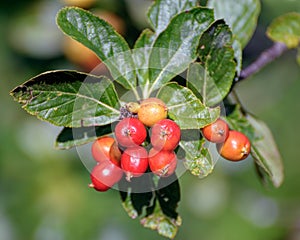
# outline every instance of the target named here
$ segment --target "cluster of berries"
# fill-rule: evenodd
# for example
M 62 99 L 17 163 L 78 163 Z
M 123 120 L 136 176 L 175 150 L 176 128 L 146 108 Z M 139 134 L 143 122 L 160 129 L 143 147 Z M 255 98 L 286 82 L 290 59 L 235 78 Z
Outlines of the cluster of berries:
M 156 98 L 150 98 L 143 101 L 139 104 L 130 104 L 127 106 L 130 112 L 136 115 L 136 117 L 126 117 L 118 122 L 114 130 L 115 138 L 107 136 L 98 138 L 92 145 L 91 149 L 93 158 L 97 161 L 97 165 L 93 169 L 90 176 L 92 183 L 89 185 L 98 191 L 105 191 L 112 187 L 115 183 L 119 182 L 125 173 L 126 180 L 130 181 L 132 177 L 139 177 L 149 170 L 160 177 L 167 177 L 171 175 L 175 172 L 177 164 L 177 158 L 174 150 L 178 145 L 180 140 L 181 134 L 179 126 L 173 121 L 167 118 L 167 107 L 162 101 Z
M 219 118 L 211 124 L 202 128 L 202 133 L 205 138 L 209 141 L 215 143 L 218 151 L 221 156 L 225 159 L 232 161 L 239 161 L 245 159 L 249 154 L 251 150 L 251 145 L 249 139 L 242 133 L 238 131 L 234 130 L 230 130 L 228 124 L 223 120 Z

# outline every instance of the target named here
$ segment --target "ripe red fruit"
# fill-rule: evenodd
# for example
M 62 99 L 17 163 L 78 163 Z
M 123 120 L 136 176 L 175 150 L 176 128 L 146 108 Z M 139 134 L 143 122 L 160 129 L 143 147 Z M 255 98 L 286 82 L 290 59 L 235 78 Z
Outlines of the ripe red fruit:
M 219 118 L 214 122 L 213 123 L 202 128 L 202 133 L 205 138 L 209 141 L 215 143 L 221 143 L 225 141 L 228 136 L 229 130 L 228 124 L 223 120 Z
M 126 175 L 126 178 L 129 182 L 132 177 L 138 177 L 144 174 L 146 171 L 148 167 L 148 154 L 145 148 L 144 148 L 140 146 L 135 146 L 137 147 L 131 147 L 126 149 L 123 153 L 121 157 L 121 166 L 124 171 Z
M 105 137 L 101 137 L 94 141 L 91 148 L 92 155 L 96 162 L 102 162 L 110 159 L 109 152 L 111 147 L 115 140 L 113 138 L 106 136 Z
M 151 143 L 153 147 L 157 150 L 165 150 L 169 151 L 173 150 L 178 146 L 180 139 L 181 134 L 179 126 L 173 121 L 169 119 L 163 119 L 158 122 L 152 127 L 151 132 Z
M 152 148 L 149 153 L 149 166 L 152 172 L 157 175 L 161 177 L 167 177 L 171 175 L 175 172 L 177 164 L 177 160 L 176 155 L 174 151 L 158 151 L 153 148 Z
M 119 147 L 117 142 L 115 140 L 114 142 L 111 146 L 109 153 L 109 157 L 111 162 L 112 162 L 118 166 L 120 166 L 120 162 L 122 153 Z
M 110 161 L 106 161 L 96 165 L 93 169 L 90 175 L 90 176 L 92 183 L 88 186 L 94 188 L 95 190 L 103 192 L 103 191 L 107 191 L 109 189 L 122 178 L 123 173 L 122 169 L 117 166 L 111 162 Z
M 166 118 L 167 116 L 167 108 L 164 102 L 161 100 L 157 98 L 149 98 L 144 100 L 140 103 L 140 105 L 138 111 L 138 119 L 145 125 L 150 127 L 152 126 L 159 121 Z
M 242 133 L 234 130 L 230 130 L 227 138 L 224 143 L 218 144 L 217 145 L 218 152 L 219 152 L 222 157 L 228 160 L 233 161 L 239 161 L 245 159 L 249 154 L 251 150 L 251 145 L 249 139 Z
M 138 119 L 134 118 L 124 118 L 116 125 L 115 132 L 116 138 L 119 144 L 125 147 L 131 147 L 142 144 L 146 138 L 147 134 L 147 132 L 145 126 Z

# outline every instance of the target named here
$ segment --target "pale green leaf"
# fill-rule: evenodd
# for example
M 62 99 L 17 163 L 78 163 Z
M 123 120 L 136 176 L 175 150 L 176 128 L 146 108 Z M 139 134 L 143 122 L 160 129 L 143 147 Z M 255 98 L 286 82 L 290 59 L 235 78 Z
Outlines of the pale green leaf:
M 149 29 L 145 29 L 141 34 L 135 43 L 133 51 L 133 57 L 135 64 L 136 68 L 136 72 L 138 80 L 139 86 L 143 88 L 149 84 L 149 75 L 148 71 L 149 61 L 149 56 L 152 49 L 152 45 L 154 41 L 155 37 L 153 32 Z
M 264 122 L 249 114 L 248 113 L 247 119 L 254 128 L 259 137 L 257 140 L 252 142 L 252 148 L 251 153 L 256 162 L 264 171 L 264 172 L 269 178 L 275 187 L 279 187 L 282 183 L 284 179 L 284 175 L 282 159 L 277 147 L 276 143 L 270 130 Z
M 264 182 L 268 182 L 265 180 L 270 180 L 275 187 L 279 187 L 283 181 L 284 177 L 283 170 L 283 166 L 280 154 L 277 147 L 270 130 L 266 124 L 262 121 L 250 114 L 245 112 L 237 105 L 235 109 L 226 119 L 231 129 L 239 131 L 243 133 L 250 139 L 251 145 L 251 154 L 259 168 L 259 173 L 262 178 Z
M 215 19 L 225 19 L 226 23 L 231 27 L 232 31 L 236 38 L 241 44 L 243 49 L 245 47 L 251 38 L 256 28 L 258 17 L 260 13 L 260 0 L 238 0 L 240 1 L 232 0 L 209 0 L 207 6 L 213 8 L 215 13 Z
M 233 38 L 233 42 L 232 47 L 234 51 L 234 55 L 236 63 L 236 68 L 237 76 L 239 76 L 242 68 L 242 47 L 240 42 L 234 37 Z
M 178 231 L 178 227 L 180 226 L 182 221 L 180 216 L 177 217 L 176 221 L 164 215 L 161 211 L 162 210 L 159 210 L 154 213 L 142 219 L 141 220 L 141 224 L 146 228 L 148 228 L 152 230 L 157 230 L 157 231 L 160 235 L 169 239 L 174 239 Z
M 295 48 L 299 45 L 300 41 L 300 13 L 292 12 L 293 13 L 288 13 L 277 18 L 273 20 L 267 30 L 267 34 L 269 38 L 276 42 L 281 42 L 285 44 L 289 48 Z
M 168 25 L 172 18 L 176 15 L 184 11 L 190 10 L 192 8 L 198 6 L 198 0 L 156 0 L 149 9 L 147 14 L 148 16 L 149 21 L 154 30 L 156 35 L 160 34 Z
M 180 142 L 180 146 L 185 152 L 184 164 L 187 169 L 194 175 L 200 178 L 204 178 L 213 172 L 214 166 L 215 164 L 208 148 L 204 147 L 205 140 L 201 136 L 200 131 L 182 131 L 182 138 Z

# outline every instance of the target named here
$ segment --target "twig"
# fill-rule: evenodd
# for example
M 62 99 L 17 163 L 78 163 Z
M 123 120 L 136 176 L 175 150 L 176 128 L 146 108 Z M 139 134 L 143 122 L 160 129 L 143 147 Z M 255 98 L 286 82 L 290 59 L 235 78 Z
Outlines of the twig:
M 241 71 L 240 75 L 237 79 L 236 82 L 238 82 L 249 77 L 250 76 L 254 74 L 260 70 L 266 65 L 280 56 L 288 49 L 286 45 L 282 43 L 274 43 L 271 47 L 261 53 L 257 59 L 252 63 L 244 69 Z

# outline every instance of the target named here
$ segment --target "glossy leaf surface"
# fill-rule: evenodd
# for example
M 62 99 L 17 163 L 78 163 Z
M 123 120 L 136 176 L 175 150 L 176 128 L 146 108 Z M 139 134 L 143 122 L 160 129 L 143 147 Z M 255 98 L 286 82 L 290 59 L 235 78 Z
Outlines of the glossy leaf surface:
M 66 7 L 59 11 L 57 15 L 57 23 L 63 32 L 84 45 L 94 51 L 109 69 L 114 79 L 117 81 L 127 89 L 134 89 L 136 86 L 136 82 L 135 69 L 129 46 L 123 37 L 117 33 L 113 27 L 105 21 L 101 19 L 89 12 L 76 7 Z
M 180 126 L 181 130 L 186 129 L 199 129 L 207 125 L 216 120 L 219 116 L 220 112 L 220 108 L 210 108 L 203 105 L 199 99 L 195 96 L 191 90 L 176 83 L 171 83 L 167 84 L 161 88 L 157 95 L 158 98 L 164 101 L 168 108 L 168 116 L 172 119 Z
M 205 31 L 214 20 L 213 15 L 213 11 L 210 9 L 200 8 L 195 8 L 190 11 L 184 12 L 177 15 L 173 18 L 168 26 L 157 38 L 153 45 L 153 48 L 150 55 L 149 64 L 149 80 L 150 84 L 147 96 L 149 96 L 154 90 L 158 89 L 163 85 L 172 79 L 172 78 L 186 70 L 189 64 L 197 58 L 197 49 L 199 44 L 199 40 L 204 31 Z
M 216 19 L 225 19 L 226 23 L 230 26 L 236 38 L 241 44 L 243 49 L 245 47 L 251 38 L 256 27 L 258 18 L 260 11 L 260 0 L 239 0 L 238 2 L 235 0 L 228 0 L 224 1 L 216 0 L 209 0 L 207 5 L 214 9 Z
M 36 116 L 40 119 L 51 123 L 58 126 L 73 127 L 100 126 L 105 125 L 117 120 L 119 116 L 119 100 L 113 84 L 107 77 L 99 77 L 74 71 L 67 71 L 59 70 L 57 71 L 50 71 L 39 75 L 12 90 L 11 94 L 15 100 L 22 104 L 22 107 L 29 113 Z
M 168 0 L 156 0 L 149 9 L 148 14 L 148 18 L 151 25 L 154 29 L 156 34 L 157 35 L 163 31 L 168 25 L 172 18 L 176 15 L 184 11 L 186 11 L 197 6 L 198 6 L 198 0 L 182 0 L 178 1 Z
M 187 85 L 196 91 L 195 94 L 199 95 L 204 105 L 213 106 L 221 102 L 223 99 L 229 92 L 235 75 L 236 67 L 234 52 L 232 46 L 233 42 L 231 32 L 228 26 L 222 21 L 217 21 L 201 36 L 199 47 L 199 54 L 200 62 L 191 64 L 188 71 Z

